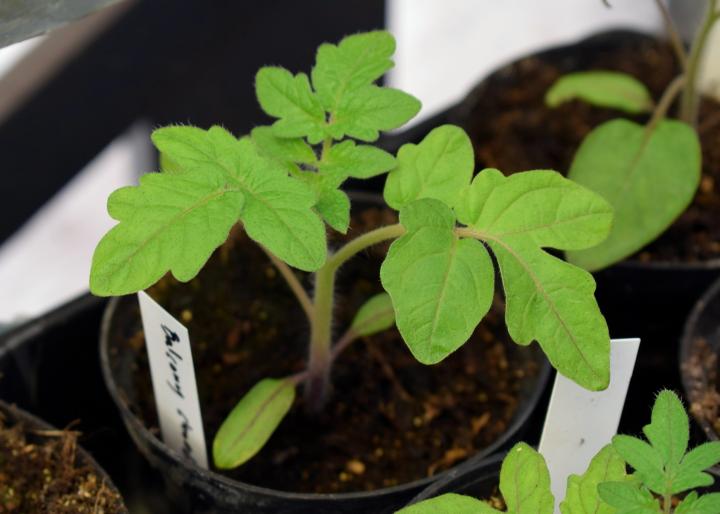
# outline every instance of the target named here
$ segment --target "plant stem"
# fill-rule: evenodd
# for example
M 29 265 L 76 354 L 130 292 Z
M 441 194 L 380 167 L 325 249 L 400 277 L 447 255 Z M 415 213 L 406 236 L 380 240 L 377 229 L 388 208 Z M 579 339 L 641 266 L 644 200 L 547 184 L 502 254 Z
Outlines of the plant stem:
M 258 245 L 266 254 L 270 260 L 283 277 L 300 304 L 309 320 L 312 322 L 314 309 L 311 301 L 307 293 L 295 274 L 288 265 L 278 258 L 262 245 Z
M 699 95 L 697 91 L 697 83 L 700 65 L 706 43 L 715 23 L 720 17 L 720 13 L 717 12 L 717 8 L 718 0 L 708 0 L 708 5 L 706 15 L 700 28 L 693 41 L 688 59 L 686 72 L 685 73 L 687 78 L 681 102 L 680 117 L 683 121 L 695 126 L 697 122 L 699 99 Z
M 686 83 L 686 75 L 680 75 L 675 78 L 668 86 L 664 92 L 653 113 L 651 118 L 646 126 L 646 133 L 650 135 L 660 121 L 665 118 L 669 109 L 676 97 L 683 89 L 683 87 Z
M 328 258 L 325 264 L 316 273 L 316 279 L 313 303 L 314 307 L 311 330 L 308 371 L 308 376 L 304 391 L 306 407 L 310 412 L 317 412 L 321 410 L 328 397 L 330 370 L 332 362 L 332 321 L 334 302 L 334 291 L 336 272 L 343 263 L 361 251 L 371 246 L 390 239 L 394 239 L 402 235 L 406 231 L 402 225 L 398 224 L 376 229 L 366 233 L 351 241 L 344 246 L 336 253 Z
M 671 496 L 670 494 L 665 494 L 663 497 L 663 513 L 666 514 L 671 514 L 671 509 L 672 505 Z
M 676 26 L 663 0 L 655 0 L 656 4 L 662 15 L 668 35 L 679 63 L 684 71 L 687 69 L 687 55 L 683 43 Z

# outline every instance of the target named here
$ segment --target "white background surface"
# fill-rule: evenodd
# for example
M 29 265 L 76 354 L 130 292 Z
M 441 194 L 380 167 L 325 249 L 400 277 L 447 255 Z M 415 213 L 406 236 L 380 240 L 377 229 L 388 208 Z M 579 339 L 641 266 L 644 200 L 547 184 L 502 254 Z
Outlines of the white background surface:
M 424 102 L 423 115 L 439 110 L 462 96 L 476 80 L 500 64 L 538 48 L 568 41 L 610 26 L 638 27 L 642 29 L 657 29 L 660 24 L 653 0 L 612 0 L 613 9 L 608 9 L 598 0 L 388 0 L 389 27 L 398 39 L 397 65 L 389 81 L 395 86 L 408 90 Z M 40 212 L 0 249 L 0 323 L 36 315 L 56 306 L 86 289 L 90 259 L 95 244 L 112 223 L 105 211 L 106 197 L 112 189 L 134 181 L 137 174 L 151 169 L 148 153 L 147 129 L 135 129 L 132 134 L 123 136 L 94 161 L 45 208 Z M 32 48 L 33 43 L 24 43 L 22 48 L 12 47 L 0 51 L 0 75 L 25 51 Z

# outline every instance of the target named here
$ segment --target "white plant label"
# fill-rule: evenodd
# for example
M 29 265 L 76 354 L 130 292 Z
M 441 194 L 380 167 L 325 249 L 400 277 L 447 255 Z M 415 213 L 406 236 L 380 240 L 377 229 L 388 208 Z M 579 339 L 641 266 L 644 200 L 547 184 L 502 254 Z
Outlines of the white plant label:
M 188 330 L 144 292 L 139 292 L 138 297 L 143 325 L 158 416 L 163 440 L 166 445 L 197 465 L 208 469 L 206 446 Z
M 634 367 L 640 340 L 641 339 L 617 339 L 611 341 L 610 372 L 610 385 L 606 390 L 595 392 L 587 390 L 561 375 L 557 373 L 548 409 L 539 447 L 539 451 L 545 458 L 550 472 L 552 492 L 556 499 L 555 512 L 559 513 L 559 503 L 565 498 L 568 476 L 572 474 L 581 474 L 585 472 L 592 458 L 598 451 L 611 442 L 612 437 L 616 434 Z

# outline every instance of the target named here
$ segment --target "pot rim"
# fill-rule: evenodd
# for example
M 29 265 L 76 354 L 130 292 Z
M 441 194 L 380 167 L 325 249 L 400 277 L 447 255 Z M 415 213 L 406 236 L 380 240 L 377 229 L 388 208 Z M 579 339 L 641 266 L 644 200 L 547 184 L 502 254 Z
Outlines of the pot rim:
M 109 344 L 112 321 L 120 302 L 131 300 L 132 295 L 111 298 L 105 310 L 102 319 L 100 335 L 100 350 L 101 370 L 107 388 L 114 402 L 121 412 L 124 422 L 144 438 L 155 450 L 185 467 L 194 475 L 212 483 L 228 488 L 240 488 L 258 494 L 292 500 L 325 502 L 330 501 L 347 501 L 371 498 L 403 492 L 414 489 L 423 489 L 438 480 L 443 480 L 457 467 L 470 462 L 475 464 L 488 458 L 510 441 L 526 422 L 535 410 L 549 380 L 552 367 L 544 356 L 539 360 L 540 367 L 536 376 L 536 384 L 519 407 L 516 415 L 501 436 L 492 443 L 475 454 L 464 463 L 432 476 L 393 486 L 372 491 L 363 491 L 344 493 L 300 493 L 273 489 L 232 479 L 210 469 L 204 469 L 193 463 L 182 459 L 179 453 L 166 446 L 155 434 L 151 433 L 148 429 L 132 411 L 125 397 L 121 392 L 113 376 L 110 364 Z

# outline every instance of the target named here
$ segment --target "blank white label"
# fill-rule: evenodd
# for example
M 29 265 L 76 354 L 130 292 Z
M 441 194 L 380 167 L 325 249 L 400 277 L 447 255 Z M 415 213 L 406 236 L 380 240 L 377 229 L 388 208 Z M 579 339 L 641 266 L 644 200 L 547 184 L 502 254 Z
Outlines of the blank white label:
M 200 408 L 188 330 L 144 292 L 139 292 L 138 297 L 144 330 L 152 380 L 158 415 L 163 440 L 166 445 L 197 465 L 206 469 L 208 465 L 205 438 Z

